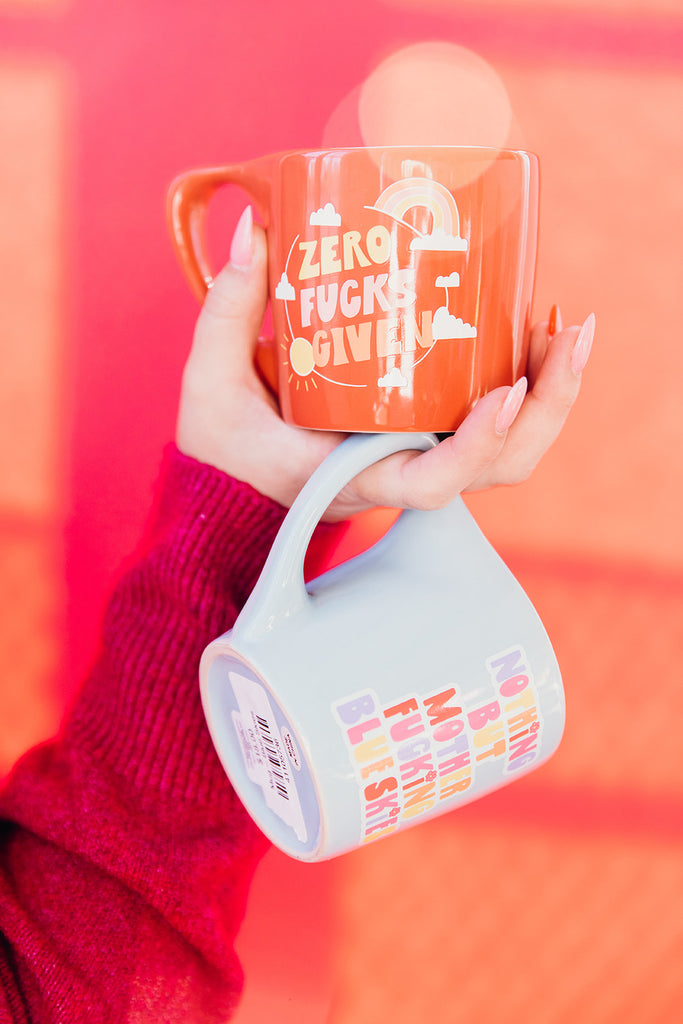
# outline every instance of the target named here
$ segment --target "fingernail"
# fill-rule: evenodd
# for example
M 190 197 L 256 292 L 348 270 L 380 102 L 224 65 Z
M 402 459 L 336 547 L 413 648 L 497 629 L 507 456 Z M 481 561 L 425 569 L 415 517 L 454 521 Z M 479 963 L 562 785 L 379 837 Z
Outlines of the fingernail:
M 233 237 L 230 250 L 230 261 L 232 265 L 241 268 L 246 268 L 251 262 L 253 251 L 253 220 L 252 209 L 249 204 L 244 210 L 237 224 Z
M 505 434 L 510 428 L 521 408 L 527 389 L 527 377 L 521 377 L 510 390 L 497 416 L 496 420 L 495 429 L 498 434 Z
M 558 305 L 554 304 L 551 309 L 548 325 L 548 337 L 549 339 L 553 338 L 557 332 L 562 330 L 562 319 L 560 310 Z
M 596 320 L 595 316 L 592 312 L 586 319 L 582 326 L 571 354 L 571 367 L 573 372 L 578 376 L 582 373 L 589 357 L 595 332 Z

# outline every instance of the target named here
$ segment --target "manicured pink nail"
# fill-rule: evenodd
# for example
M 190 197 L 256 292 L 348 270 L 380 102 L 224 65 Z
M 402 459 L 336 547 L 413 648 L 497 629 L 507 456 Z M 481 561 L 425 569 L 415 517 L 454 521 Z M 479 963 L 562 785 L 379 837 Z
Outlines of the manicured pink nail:
M 558 305 L 554 304 L 552 307 L 549 318 L 548 327 L 548 338 L 552 339 L 558 331 L 562 331 L 562 319 L 560 310 Z
M 230 250 L 230 261 L 232 265 L 243 269 L 250 265 L 253 253 L 253 220 L 252 209 L 249 204 L 243 212 L 236 227 L 233 237 Z
M 527 381 L 526 377 L 521 377 L 510 390 L 497 416 L 495 427 L 497 433 L 502 435 L 508 431 L 520 410 L 527 390 Z
M 583 324 L 573 348 L 571 356 L 571 367 L 574 373 L 578 376 L 582 373 L 589 357 L 595 332 L 596 320 L 595 316 L 592 312 L 587 318 Z

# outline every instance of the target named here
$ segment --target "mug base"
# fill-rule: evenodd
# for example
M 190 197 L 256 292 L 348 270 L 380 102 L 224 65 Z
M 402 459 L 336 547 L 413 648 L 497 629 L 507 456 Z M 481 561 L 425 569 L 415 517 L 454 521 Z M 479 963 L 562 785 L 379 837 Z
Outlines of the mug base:
M 460 423 L 447 425 L 441 424 L 436 426 L 419 424 L 407 426 L 380 425 L 373 423 L 361 426 L 357 425 L 351 426 L 342 422 L 326 425 L 303 423 L 291 418 L 285 418 L 286 423 L 304 429 L 325 432 L 335 432 L 347 434 L 415 434 L 434 433 L 442 439 L 453 434 Z

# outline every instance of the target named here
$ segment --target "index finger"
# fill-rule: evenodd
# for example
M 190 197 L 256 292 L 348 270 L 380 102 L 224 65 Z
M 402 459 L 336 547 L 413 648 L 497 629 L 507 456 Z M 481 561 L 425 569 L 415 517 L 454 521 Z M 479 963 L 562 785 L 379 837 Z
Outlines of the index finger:
M 340 512 L 355 502 L 364 505 L 400 508 L 433 509 L 442 507 L 449 503 L 494 461 L 505 443 L 507 423 L 501 431 L 500 413 L 511 395 L 513 402 L 524 396 L 523 384 L 515 393 L 508 387 L 498 388 L 482 398 L 454 434 L 423 454 L 410 451 L 398 453 L 385 459 L 361 473 L 341 494 L 336 507 Z

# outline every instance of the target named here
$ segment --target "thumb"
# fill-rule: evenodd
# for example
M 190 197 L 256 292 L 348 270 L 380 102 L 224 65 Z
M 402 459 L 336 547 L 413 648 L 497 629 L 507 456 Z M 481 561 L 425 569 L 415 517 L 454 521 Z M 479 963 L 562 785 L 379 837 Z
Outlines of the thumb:
M 267 249 L 264 229 L 253 223 L 251 205 L 244 210 L 236 227 L 231 246 L 230 260 L 217 276 L 208 292 L 198 319 L 193 347 L 193 357 L 215 363 L 215 370 L 223 376 L 226 372 L 234 374 L 240 371 L 253 370 L 253 356 L 267 301 Z

